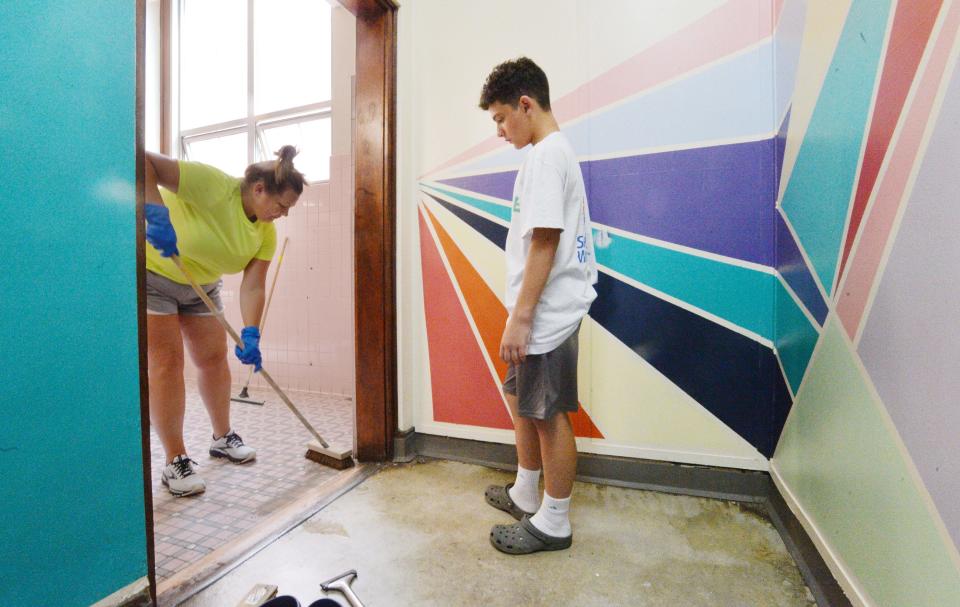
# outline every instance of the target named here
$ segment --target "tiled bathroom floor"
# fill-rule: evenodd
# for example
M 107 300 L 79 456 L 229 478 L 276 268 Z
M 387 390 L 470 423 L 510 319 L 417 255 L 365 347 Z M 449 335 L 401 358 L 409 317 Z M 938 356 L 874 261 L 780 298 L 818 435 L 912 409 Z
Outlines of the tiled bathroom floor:
M 232 402 L 231 419 L 234 428 L 249 445 L 258 450 L 257 460 L 249 464 L 239 465 L 210 457 L 208 451 L 211 435 L 210 422 L 195 386 L 188 382 L 184 438 L 190 457 L 199 463 L 195 468 L 206 481 L 206 492 L 198 496 L 174 498 L 161 483 L 160 478 L 165 459 L 162 447 L 155 433 L 151 431 L 151 443 L 156 569 L 158 583 L 247 532 L 257 524 L 310 489 L 333 478 L 338 472 L 305 459 L 306 445 L 313 438 L 283 403 L 271 390 L 250 388 L 250 397 L 267 402 L 262 406 Z M 347 397 L 301 392 L 289 392 L 288 396 L 333 448 L 348 449 L 353 445 L 354 402 Z

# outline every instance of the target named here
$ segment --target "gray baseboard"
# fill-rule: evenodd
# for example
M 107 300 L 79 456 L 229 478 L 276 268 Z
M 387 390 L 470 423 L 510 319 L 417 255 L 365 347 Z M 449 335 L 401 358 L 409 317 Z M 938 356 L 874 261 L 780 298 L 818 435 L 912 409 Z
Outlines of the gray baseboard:
M 583 481 L 646 490 L 751 503 L 756 504 L 758 513 L 766 516 L 777 529 L 820 607 L 852 607 L 848 599 L 799 521 L 793 514 L 766 472 L 683 464 L 581 453 L 578 457 L 577 479 Z M 503 470 L 516 470 L 516 453 L 513 445 L 418 433 L 412 428 L 395 434 L 395 461 L 408 462 L 418 457 L 441 459 L 476 464 Z
M 852 604 L 835 578 L 801 523 L 790 509 L 773 481 L 769 483 L 770 490 L 766 505 L 767 514 L 782 538 L 788 550 L 796 562 L 807 584 L 817 601 L 817 604 L 823 606 L 851 607 Z

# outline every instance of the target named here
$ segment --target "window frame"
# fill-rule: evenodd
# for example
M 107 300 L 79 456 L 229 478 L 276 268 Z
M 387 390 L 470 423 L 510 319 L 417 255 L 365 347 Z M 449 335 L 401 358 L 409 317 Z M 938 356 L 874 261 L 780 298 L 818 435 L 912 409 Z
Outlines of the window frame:
M 240 118 L 181 130 L 178 120 L 175 129 L 175 147 L 178 158 L 189 160 L 189 143 L 243 133 L 247 133 L 247 165 L 270 158 L 270 154 L 265 145 L 263 131 L 266 128 L 295 124 L 326 118 L 332 120 L 332 87 L 331 98 L 317 102 L 258 114 L 254 113 L 255 68 L 254 59 L 254 20 L 255 0 L 246 0 L 247 33 L 246 57 L 247 77 L 247 116 Z M 181 114 L 181 85 L 180 80 L 182 56 L 182 30 L 181 26 L 185 0 L 171 0 L 176 9 L 175 34 L 177 42 L 175 88 L 175 101 L 178 118 Z M 329 168 L 327 179 L 307 179 L 308 185 L 329 183 Z

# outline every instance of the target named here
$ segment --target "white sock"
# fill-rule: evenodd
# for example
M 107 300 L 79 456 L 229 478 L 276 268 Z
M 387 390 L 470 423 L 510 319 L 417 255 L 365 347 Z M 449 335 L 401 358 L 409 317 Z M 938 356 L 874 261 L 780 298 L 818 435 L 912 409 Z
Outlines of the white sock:
M 536 512 L 540 504 L 539 495 L 539 481 L 541 470 L 529 470 L 522 467 L 518 466 L 517 474 L 515 482 L 508 492 L 510 497 L 516 505 L 526 512 Z
M 568 517 L 570 501 L 570 497 L 562 499 L 553 498 L 545 492 L 543 497 L 543 501 L 539 509 L 531 519 L 534 526 L 548 535 L 556 537 L 568 537 L 572 533 Z

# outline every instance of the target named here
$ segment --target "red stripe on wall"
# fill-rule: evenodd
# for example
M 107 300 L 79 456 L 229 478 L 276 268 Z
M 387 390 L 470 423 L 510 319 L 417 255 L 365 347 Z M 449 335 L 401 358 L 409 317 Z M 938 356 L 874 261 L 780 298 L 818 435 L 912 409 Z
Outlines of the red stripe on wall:
M 513 430 L 513 425 L 497 383 L 487 366 L 441 258 L 421 212 L 419 219 L 424 300 L 431 380 L 434 421 Z
M 874 186 L 923 54 L 942 4 L 942 0 L 932 0 L 928 2 L 898 2 L 895 13 L 880 83 L 861 170 L 844 245 L 838 276 L 842 276 Z

